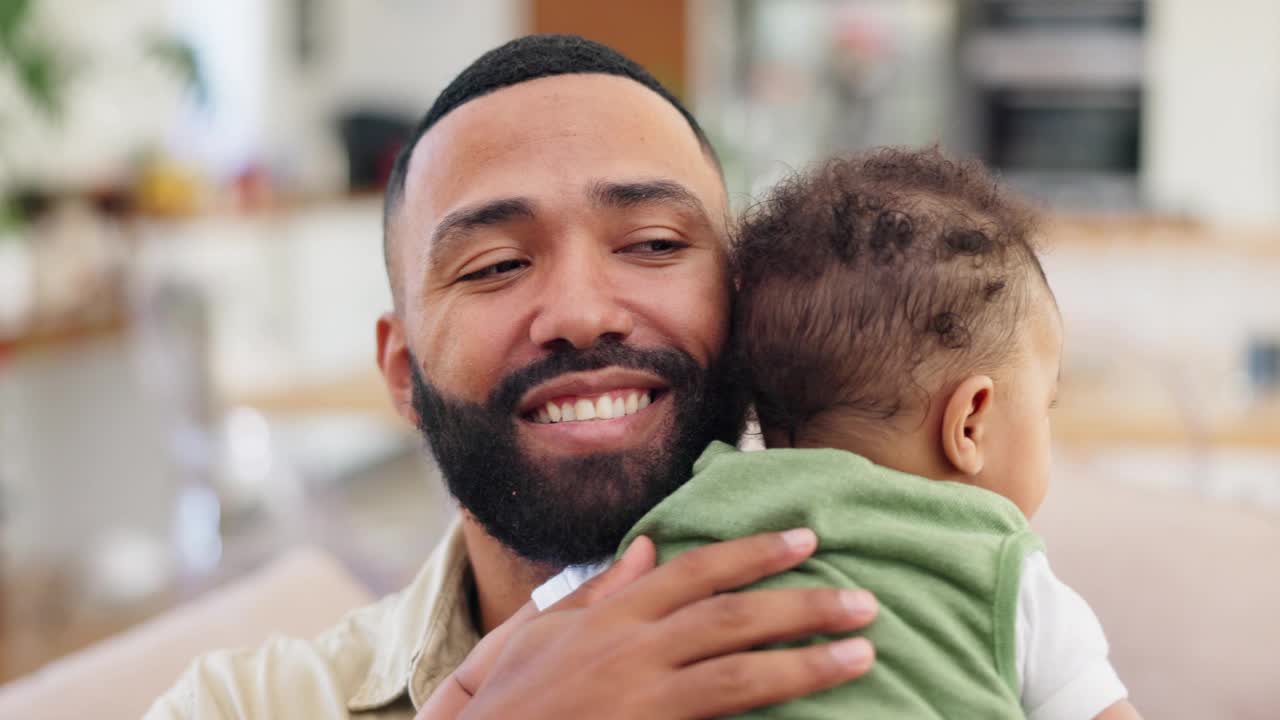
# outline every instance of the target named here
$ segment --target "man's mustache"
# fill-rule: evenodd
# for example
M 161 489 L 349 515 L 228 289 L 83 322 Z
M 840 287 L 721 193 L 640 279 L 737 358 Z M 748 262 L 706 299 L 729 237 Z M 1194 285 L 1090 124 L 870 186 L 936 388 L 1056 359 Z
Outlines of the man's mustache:
M 697 382 L 702 369 L 689 354 L 674 348 L 639 348 L 614 340 L 604 340 L 585 350 L 570 350 L 556 352 L 508 375 L 491 392 L 487 404 L 491 412 L 507 415 L 514 413 L 520 401 L 532 388 L 566 374 L 591 371 L 614 367 L 651 372 L 661 378 L 673 388 L 688 388 Z

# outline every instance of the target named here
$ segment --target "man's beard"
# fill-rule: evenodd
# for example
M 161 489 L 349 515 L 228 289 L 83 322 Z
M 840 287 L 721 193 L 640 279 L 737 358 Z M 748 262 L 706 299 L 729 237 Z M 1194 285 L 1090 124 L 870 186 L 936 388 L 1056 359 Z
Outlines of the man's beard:
M 587 350 L 558 352 L 504 378 L 483 405 L 445 396 L 423 377 L 417 361 L 413 359 L 413 402 L 420 430 L 433 453 L 451 493 L 491 536 L 526 560 L 555 567 L 597 561 L 613 555 L 626 533 L 645 513 L 689 479 L 693 463 L 710 440 L 734 441 L 742 426 L 743 407 L 728 378 L 714 363 L 704 370 L 686 353 L 673 349 L 639 349 L 614 341 L 602 342 Z M 664 391 L 673 402 L 669 419 L 650 446 L 577 456 L 539 457 L 520 445 L 516 411 L 521 398 L 533 387 L 567 373 L 603 369 L 611 366 L 652 372 L 669 385 Z

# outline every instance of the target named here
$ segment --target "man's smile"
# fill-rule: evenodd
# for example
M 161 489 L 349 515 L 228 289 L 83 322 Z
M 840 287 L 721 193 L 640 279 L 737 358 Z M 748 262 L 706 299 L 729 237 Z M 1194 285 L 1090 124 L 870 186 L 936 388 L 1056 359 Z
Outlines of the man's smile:
M 662 425 L 661 420 L 670 412 L 669 389 L 661 378 L 647 372 L 618 368 L 609 368 L 604 370 L 564 375 L 541 385 L 528 393 L 518 412 L 522 432 L 535 443 L 554 453 L 582 453 L 623 450 L 648 445 L 654 430 Z
M 608 420 L 636 414 L 650 405 L 656 390 L 632 388 L 607 392 L 596 395 L 582 396 L 568 395 L 551 400 L 525 418 L 541 424 L 568 422 L 579 422 Z

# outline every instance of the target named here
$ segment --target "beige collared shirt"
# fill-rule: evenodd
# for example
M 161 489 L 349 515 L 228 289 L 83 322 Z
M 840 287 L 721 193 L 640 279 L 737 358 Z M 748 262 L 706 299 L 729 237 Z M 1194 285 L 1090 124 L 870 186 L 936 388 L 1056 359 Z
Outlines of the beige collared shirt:
M 469 604 L 470 571 L 461 529 L 456 521 L 410 586 L 372 605 L 353 611 L 342 622 L 314 639 L 274 638 L 255 650 L 219 651 L 196 659 L 172 689 L 156 701 L 145 717 L 149 720 L 211 720 L 223 718 L 325 720 L 354 717 L 411 718 L 437 685 L 462 662 L 478 641 Z

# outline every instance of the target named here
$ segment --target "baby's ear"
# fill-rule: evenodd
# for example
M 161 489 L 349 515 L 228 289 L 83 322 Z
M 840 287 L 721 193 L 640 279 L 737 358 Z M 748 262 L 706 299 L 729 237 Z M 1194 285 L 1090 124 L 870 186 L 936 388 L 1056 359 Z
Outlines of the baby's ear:
M 986 438 L 994 402 L 994 383 L 990 377 L 983 375 L 973 375 L 961 382 L 946 402 L 941 430 L 943 450 L 950 464 L 959 472 L 968 476 L 975 476 L 983 470 L 985 460 Z

